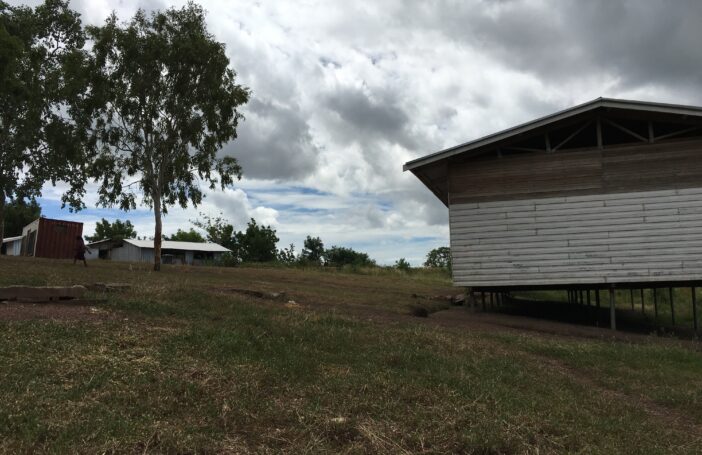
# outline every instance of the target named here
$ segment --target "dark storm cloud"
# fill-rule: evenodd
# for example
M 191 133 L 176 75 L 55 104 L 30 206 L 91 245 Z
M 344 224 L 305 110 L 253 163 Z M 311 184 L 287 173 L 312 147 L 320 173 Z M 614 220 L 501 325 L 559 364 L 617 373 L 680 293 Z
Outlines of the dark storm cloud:
M 698 69 L 702 57 L 702 2 L 694 0 L 663 2 L 647 0 L 553 0 L 548 2 L 528 2 L 521 1 L 465 3 L 446 2 L 419 15 L 409 10 L 406 14 L 415 16 L 411 20 L 442 31 L 447 38 L 466 44 L 494 58 L 506 67 L 533 74 L 541 80 L 553 84 L 603 75 L 619 78 L 619 89 L 631 89 L 640 86 L 653 86 L 678 88 L 682 85 L 689 89 L 702 83 L 702 72 Z
M 702 60 L 702 26 L 702 3 L 697 0 L 670 2 L 636 1 L 629 0 L 613 1 L 571 2 L 570 16 L 577 41 L 582 43 L 582 53 L 594 69 L 605 71 L 614 69 L 623 82 L 632 85 L 637 84 L 677 85 L 698 86 L 702 80 L 699 64 Z M 563 27 L 562 31 L 566 34 L 567 28 Z
M 397 97 L 386 91 L 378 90 L 371 95 L 358 88 L 342 87 L 327 95 L 325 102 L 326 107 L 336 114 L 341 122 L 338 126 L 337 133 L 339 138 L 343 138 L 348 142 L 360 142 L 366 144 L 370 141 L 382 141 L 399 144 L 407 148 L 415 148 L 417 144 L 409 131 L 410 123 L 410 117 L 400 106 Z
M 224 149 L 223 153 L 237 158 L 243 169 L 244 175 L 248 178 L 287 180 L 301 179 L 315 172 L 318 149 L 313 143 L 309 127 L 303 115 L 294 107 L 280 105 L 268 100 L 254 97 L 245 108 L 246 119 L 238 129 L 238 138 Z

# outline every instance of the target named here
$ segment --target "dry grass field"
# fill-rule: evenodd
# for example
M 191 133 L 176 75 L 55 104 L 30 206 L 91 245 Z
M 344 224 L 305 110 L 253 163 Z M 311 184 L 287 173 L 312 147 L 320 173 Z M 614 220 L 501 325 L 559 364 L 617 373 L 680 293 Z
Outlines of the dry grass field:
M 86 268 L 62 261 L 1 257 L 0 284 L 58 285 L 118 282 L 131 285 L 122 292 L 91 291 L 81 304 L 0 303 L 0 453 L 607 453 L 700 453 L 702 449 L 702 354 L 698 342 L 607 331 L 552 322 L 539 324 L 518 316 L 474 314 L 462 307 L 452 307 L 433 296 L 457 293 L 446 276 L 421 273 L 407 274 L 382 271 L 361 273 L 258 267 L 224 269 L 204 267 L 165 267 L 161 273 L 150 272 L 147 265 L 97 262 Z M 428 309 L 429 317 L 419 318 L 409 315 L 416 306 Z M 274 299 L 271 293 L 286 293 Z

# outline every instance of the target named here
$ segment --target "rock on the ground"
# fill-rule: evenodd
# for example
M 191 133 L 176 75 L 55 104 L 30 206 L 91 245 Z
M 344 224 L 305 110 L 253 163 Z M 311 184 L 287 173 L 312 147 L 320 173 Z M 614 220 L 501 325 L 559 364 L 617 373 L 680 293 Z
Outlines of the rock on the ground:
M 84 286 L 77 285 L 75 286 L 45 286 L 41 287 L 23 286 L 16 286 L 0 287 L 0 301 L 10 300 L 13 301 L 36 302 L 45 302 L 59 300 L 77 299 L 83 296 L 86 291 Z

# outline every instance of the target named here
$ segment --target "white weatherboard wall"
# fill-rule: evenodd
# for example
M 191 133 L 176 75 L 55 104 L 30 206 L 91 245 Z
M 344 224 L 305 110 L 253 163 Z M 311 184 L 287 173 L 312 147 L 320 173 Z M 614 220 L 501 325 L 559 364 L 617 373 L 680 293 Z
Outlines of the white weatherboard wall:
M 702 279 L 702 188 L 657 191 L 456 204 L 450 206 L 450 224 L 454 282 L 457 286 L 500 286 L 593 283 L 613 283 Z

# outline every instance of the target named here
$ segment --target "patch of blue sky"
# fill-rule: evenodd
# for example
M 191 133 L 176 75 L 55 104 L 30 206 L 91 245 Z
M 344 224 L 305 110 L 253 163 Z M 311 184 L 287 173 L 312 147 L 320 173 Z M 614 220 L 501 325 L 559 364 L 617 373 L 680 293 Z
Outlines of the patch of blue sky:
M 242 185 L 242 189 L 249 195 L 259 193 L 291 193 L 324 196 L 332 195 L 333 194 L 310 187 L 295 185 L 284 185 L 260 187 L 247 187 L 246 185 Z
M 123 219 L 128 218 L 133 219 L 153 216 L 149 210 L 142 209 L 138 209 L 128 212 L 123 211 L 115 208 L 97 208 L 88 206 L 84 209 L 77 212 L 73 212 L 67 207 L 61 207 L 61 202 L 53 199 L 41 198 L 36 199 L 41 207 L 41 214 L 48 218 L 67 219 L 69 220 L 77 217 L 84 218 L 88 217 L 105 218 L 109 220 L 116 219 Z
M 332 210 L 321 208 L 315 208 L 303 207 L 287 204 L 268 204 L 268 208 L 269 207 L 284 213 L 287 212 L 291 213 L 304 214 L 327 214 Z

